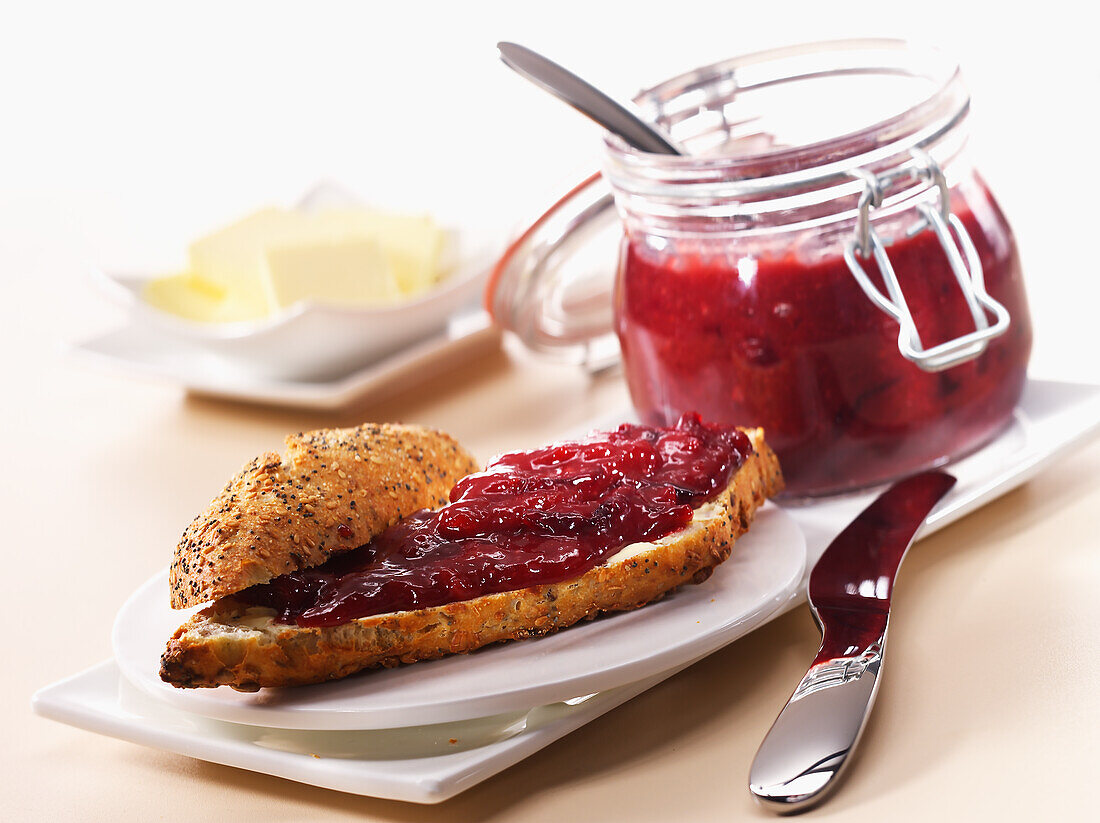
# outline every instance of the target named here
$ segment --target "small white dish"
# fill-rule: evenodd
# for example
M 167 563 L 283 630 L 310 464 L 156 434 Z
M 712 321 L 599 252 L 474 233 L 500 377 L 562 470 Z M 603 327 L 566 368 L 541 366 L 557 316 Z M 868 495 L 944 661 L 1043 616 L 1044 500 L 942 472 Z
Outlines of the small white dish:
M 161 338 L 161 348 L 172 346 L 201 353 L 222 372 L 235 372 L 237 376 L 284 381 L 331 380 L 345 375 L 443 331 L 451 317 L 478 305 L 496 251 L 488 237 L 479 237 L 472 228 L 448 227 L 451 243 L 447 252 L 446 277 L 437 287 L 415 298 L 386 307 L 343 307 L 304 300 L 269 318 L 231 323 L 205 323 L 178 317 L 148 304 L 142 295 L 146 282 L 164 273 L 96 271 L 92 280 L 102 293 L 128 311 L 132 325 L 150 339 Z M 322 184 L 306 195 L 295 208 L 304 211 L 361 204 L 356 197 L 333 184 Z
M 159 660 L 167 640 L 189 614 L 168 608 L 167 570 L 141 586 L 119 612 L 113 634 L 115 658 L 121 671 L 137 688 L 180 709 L 217 720 L 275 728 L 326 730 L 373 729 L 453 722 L 531 708 L 623 686 L 687 664 L 726 645 L 766 615 L 785 605 L 804 572 L 805 542 L 792 518 L 770 503 L 760 511 L 750 531 L 736 543 L 733 553 L 704 583 L 684 588 L 645 609 L 607 616 L 531 642 L 512 642 L 411 666 L 375 671 L 320 685 L 243 694 L 226 688 L 179 690 L 159 680 Z
M 500 346 L 500 333 L 484 311 L 452 319 L 443 332 L 416 343 L 398 352 L 341 375 L 324 379 L 296 380 L 272 378 L 244 372 L 204 349 L 180 344 L 143 326 L 133 324 L 73 345 L 68 350 L 93 365 L 132 375 L 175 383 L 196 394 L 248 402 L 322 410 L 339 409 L 369 397 L 375 399 L 437 377 Z

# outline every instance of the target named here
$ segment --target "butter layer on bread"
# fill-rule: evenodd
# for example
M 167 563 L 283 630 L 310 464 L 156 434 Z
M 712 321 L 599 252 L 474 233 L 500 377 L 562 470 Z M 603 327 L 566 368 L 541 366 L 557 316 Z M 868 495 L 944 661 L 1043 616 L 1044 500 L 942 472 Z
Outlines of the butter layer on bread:
M 639 608 L 687 582 L 700 583 L 730 554 L 735 539 L 747 530 L 758 507 L 783 487 L 779 464 L 759 430 L 747 431 L 754 449 L 718 497 L 697 508 L 689 525 L 654 542 L 629 545 L 579 577 L 564 582 L 497 593 L 430 608 L 370 616 L 332 627 L 307 628 L 276 622 L 273 610 L 246 606 L 229 596 L 198 613 L 174 634 L 162 658 L 161 678 L 178 687 L 212 687 L 225 684 L 247 692 L 263 687 L 302 685 L 340 678 L 366 668 L 385 667 L 468 652 L 493 643 L 541 636 L 603 613 Z
M 477 462 L 448 434 L 417 426 L 390 424 L 366 424 L 353 428 L 320 430 L 287 436 L 285 456 L 270 451 L 249 462 L 187 528 L 178 544 L 170 571 L 171 607 L 187 608 L 240 591 L 288 572 L 319 565 L 335 554 L 361 546 L 401 518 L 419 510 L 445 505 L 451 488 L 460 478 L 479 469 Z

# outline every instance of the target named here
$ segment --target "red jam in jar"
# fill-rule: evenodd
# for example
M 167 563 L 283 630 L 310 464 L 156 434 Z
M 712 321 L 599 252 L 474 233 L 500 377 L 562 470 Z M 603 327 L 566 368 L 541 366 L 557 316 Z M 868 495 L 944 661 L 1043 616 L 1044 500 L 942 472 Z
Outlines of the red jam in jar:
M 976 182 L 952 193 L 952 208 L 977 248 L 988 292 L 1008 310 L 1012 320 L 1007 332 L 990 342 L 984 354 L 941 372 L 928 372 L 902 357 L 898 349 L 898 323 L 867 300 L 839 251 L 805 258 L 796 246 L 754 256 L 741 242 L 742 257 L 699 251 L 707 245 L 683 239 L 657 251 L 644 234 L 624 239 L 617 305 L 617 326 L 632 400 L 643 420 L 661 426 L 684 409 L 697 409 L 709 419 L 762 426 L 783 467 L 789 494 L 817 494 L 862 487 L 961 455 L 990 440 L 1007 422 L 1022 390 L 1032 338 L 1018 256 L 1010 228 L 984 186 Z M 975 323 L 935 233 L 926 230 L 886 247 L 922 341 L 929 347 L 972 331 Z M 885 291 L 877 268 L 869 260 L 864 266 L 879 289 Z
M 615 431 L 531 451 L 504 454 L 481 472 L 462 479 L 451 491 L 449 504 L 438 511 L 423 510 L 395 524 L 364 546 L 337 556 L 318 567 L 285 575 L 236 595 L 244 603 L 276 609 L 282 621 L 303 626 L 332 626 L 374 614 L 436 606 L 488 594 L 559 582 L 580 576 L 631 543 L 653 541 L 689 525 L 695 508 L 719 495 L 753 448 L 745 434 L 732 426 L 703 424 L 698 415 L 685 415 L 674 427 L 662 428 L 625 424 Z

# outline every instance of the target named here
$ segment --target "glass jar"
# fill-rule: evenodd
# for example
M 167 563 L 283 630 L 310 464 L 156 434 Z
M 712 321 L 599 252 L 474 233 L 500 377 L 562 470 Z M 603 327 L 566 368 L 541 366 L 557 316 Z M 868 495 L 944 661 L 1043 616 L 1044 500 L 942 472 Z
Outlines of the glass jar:
M 612 317 L 636 413 L 648 424 L 669 424 L 689 410 L 709 419 L 763 427 L 782 464 L 790 495 L 815 496 L 867 487 L 960 457 L 989 441 L 1008 423 L 1023 388 L 1032 334 L 1017 251 L 1008 222 L 967 157 L 965 120 L 970 102 L 955 65 L 937 52 L 896 41 L 873 40 L 816 44 L 755 54 L 700 69 L 641 93 L 634 102 L 690 153 L 685 156 L 643 154 L 608 135 L 604 178 L 610 183 L 622 226 Z M 557 208 L 574 210 L 566 231 L 542 253 L 533 281 L 552 282 L 546 262 L 599 208 L 575 194 Z M 559 315 L 568 301 L 552 301 Z

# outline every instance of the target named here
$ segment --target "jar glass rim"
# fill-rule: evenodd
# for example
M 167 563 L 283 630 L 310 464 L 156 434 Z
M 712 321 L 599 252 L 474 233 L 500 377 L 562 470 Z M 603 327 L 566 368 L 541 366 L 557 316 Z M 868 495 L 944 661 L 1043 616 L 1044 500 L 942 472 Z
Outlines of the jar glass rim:
M 874 169 L 896 164 L 915 148 L 930 151 L 966 117 L 970 103 L 957 63 L 939 50 L 898 39 L 860 39 L 817 42 L 761 51 L 725 60 L 682 74 L 639 93 L 633 100 L 646 119 L 654 122 L 693 152 L 686 155 L 653 154 L 634 149 L 612 134 L 605 135 L 605 174 L 612 186 L 630 194 L 692 199 L 760 196 L 797 187 L 832 184 L 849 179 L 854 168 Z M 774 138 L 766 133 L 770 118 L 782 113 L 767 109 L 777 90 L 802 84 L 806 89 L 820 87 L 822 80 L 848 83 L 854 90 L 861 81 L 908 83 L 910 97 L 900 109 L 883 116 L 861 114 L 857 105 L 843 107 L 843 114 L 856 123 L 798 142 L 789 140 L 759 148 L 759 138 Z M 755 94 L 764 100 L 748 119 L 738 120 L 737 107 L 742 99 Z M 747 149 L 728 151 L 729 146 L 745 139 L 737 130 L 746 123 L 753 132 Z M 719 154 L 713 141 L 724 139 Z M 882 98 L 895 102 L 898 94 Z
M 808 55 L 852 61 L 852 54 L 864 54 L 864 66 L 894 68 L 893 74 L 924 77 L 924 94 L 896 103 L 892 117 L 870 119 L 859 127 L 827 135 L 828 139 L 736 156 L 703 153 L 690 156 L 660 155 L 636 151 L 607 136 L 603 174 L 594 174 L 559 200 L 506 250 L 490 274 L 485 304 L 496 321 L 532 349 L 597 369 L 617 360 L 618 342 L 612 328 L 611 284 L 603 267 L 597 269 L 590 259 L 597 250 L 610 261 L 623 237 L 621 219 L 639 217 L 648 228 L 675 234 L 686 214 L 685 230 L 702 223 L 708 232 L 743 231 L 746 225 L 763 226 L 767 220 L 798 222 L 808 210 L 825 211 L 831 223 L 849 218 L 867 183 L 853 172 L 900 168 L 913 161 L 913 148 L 922 148 L 946 169 L 966 145 L 965 129 L 957 128 L 968 112 L 969 100 L 956 63 L 937 50 L 893 39 L 862 39 L 803 44 L 736 57 L 680 75 L 640 93 L 634 100 L 645 117 L 676 133 L 707 108 L 704 104 L 752 85 L 748 67 L 765 67 L 754 76 L 759 84 L 773 80 Z M 930 187 L 919 181 L 884 192 L 883 215 Z M 848 153 L 832 151 L 847 139 L 856 150 Z M 795 167 L 783 170 L 781 162 L 794 158 Z

